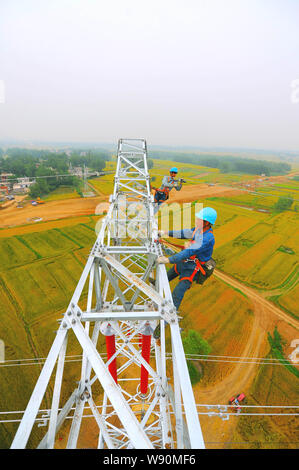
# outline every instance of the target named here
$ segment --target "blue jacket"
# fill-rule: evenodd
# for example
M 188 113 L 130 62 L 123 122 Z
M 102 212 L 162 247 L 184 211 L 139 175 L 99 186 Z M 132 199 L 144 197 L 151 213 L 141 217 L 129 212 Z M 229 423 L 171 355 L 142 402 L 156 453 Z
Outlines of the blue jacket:
M 173 264 L 186 259 L 194 255 L 201 261 L 208 261 L 212 257 L 213 249 L 215 242 L 214 235 L 211 228 L 203 233 L 200 233 L 200 229 L 195 233 L 194 242 L 191 247 L 183 250 L 181 252 L 169 257 L 169 262 Z M 168 231 L 170 237 L 186 239 L 192 239 L 194 229 L 186 229 L 178 231 Z

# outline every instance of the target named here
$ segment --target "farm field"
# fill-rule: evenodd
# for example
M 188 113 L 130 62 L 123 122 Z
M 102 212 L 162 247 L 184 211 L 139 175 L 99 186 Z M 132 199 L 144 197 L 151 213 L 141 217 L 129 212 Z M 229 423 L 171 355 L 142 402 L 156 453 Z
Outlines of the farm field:
M 240 234 L 237 222 L 235 225 L 231 222 L 222 224 L 219 229 L 216 224 L 215 229 L 216 243 L 214 252 L 220 269 L 247 283 L 259 289 L 266 288 L 270 290 L 278 287 L 283 284 L 286 280 L 298 267 L 298 232 L 296 229 L 298 222 L 298 215 L 288 211 L 274 216 L 270 215 L 256 217 L 256 223 Z M 231 235 L 231 240 L 226 239 L 223 234 L 226 227 Z M 217 233 L 218 229 L 220 233 L 220 246 L 217 242 Z M 250 212 L 251 216 L 255 217 L 256 212 Z
M 0 336 L 5 344 L 5 361 L 26 358 L 42 358 L 46 357 L 54 339 L 58 325 L 57 320 L 66 309 L 83 269 L 89 252 L 96 238 L 94 230 L 98 217 L 89 216 L 60 221 L 53 228 L 53 222 L 41 223 L 37 225 L 26 226 L 24 234 L 24 227 L 13 228 L 14 233 L 7 233 L 8 237 L 0 237 L 0 250 L 2 262 L 0 268 Z M 42 366 L 34 365 L 26 367 L 0 367 L 1 396 L 0 410 L 24 410 Z M 7 448 L 17 427 L 12 424 L 0 428 L 0 448 Z M 73 375 L 78 377 L 77 364 L 67 365 L 67 385 L 64 395 L 66 399 L 68 391 L 75 386 Z M 80 353 L 77 343 L 68 345 L 72 354 Z M 38 429 L 33 436 L 33 440 L 38 438 Z M 50 406 L 46 398 L 44 406 Z M 86 288 L 83 293 L 83 299 L 86 294 Z
M 249 419 L 244 416 L 240 418 L 235 430 L 230 448 L 237 448 L 233 441 L 239 442 L 238 448 L 248 449 L 253 448 L 282 449 L 288 448 L 293 449 L 298 449 L 297 436 L 297 417 L 271 416 L 254 416 Z M 271 406 L 276 405 L 291 406 L 298 402 L 298 379 L 284 367 L 275 364 L 273 365 L 261 365 L 250 391 L 250 399 L 248 403 L 252 406 L 261 406 L 259 405 Z M 296 409 L 289 408 L 288 411 L 294 413 Z M 269 413 L 269 409 L 265 408 L 263 413 Z M 267 394 L 264 393 L 267 389 Z
M 181 192 L 175 194 L 171 202 L 201 202 L 216 208 L 219 215 L 214 230 L 216 243 L 214 252 L 218 270 L 238 280 L 239 284 L 235 285 L 227 278 L 214 276 L 202 286 L 195 286 L 187 292 L 182 307 L 182 328 L 186 331 L 194 328 L 211 345 L 211 355 L 233 357 L 267 357 L 269 350 L 267 335 L 276 325 L 286 341 L 284 348 L 285 358 L 291 352 L 290 343 L 297 333 L 295 326 L 299 318 L 298 305 L 298 215 L 293 210 L 277 214 L 260 211 L 252 202 L 251 195 L 245 202 L 251 210 L 245 209 L 240 201 L 248 195 L 224 186 L 209 187 L 206 181 L 199 184 L 196 176 L 194 184 L 187 184 Z M 46 357 L 54 339 L 58 320 L 66 309 L 96 237 L 94 229 L 99 218 L 94 215 L 96 204 L 108 198 L 95 198 L 53 201 L 43 206 L 44 210 L 55 205 L 55 211 L 36 224 L 14 221 L 13 226 L 0 229 L 0 253 L 2 262 L 0 268 L 0 337 L 6 342 L 6 360 Z M 248 365 L 217 360 L 200 362 L 203 378 L 194 388 L 197 403 L 226 403 L 232 394 L 243 391 L 251 404 L 297 403 L 298 379 L 285 368 L 255 363 Z M 258 418 L 244 416 L 223 421 L 218 417 L 202 416 L 200 420 L 210 448 L 227 447 L 237 448 L 241 441 L 245 447 L 280 446 L 289 439 L 294 441 L 291 418 L 265 419 L 265 423 L 259 431 Z M 28 367 L 0 367 L 0 381 L 1 385 L 0 410 L 24 410 L 41 369 L 40 364 Z M 62 393 L 65 400 L 69 392 L 74 389 L 80 371 L 77 363 L 68 363 L 66 367 L 66 383 Z M 260 303 L 241 287 L 250 286 L 263 299 L 268 298 L 286 313 L 286 317 L 278 316 L 264 303 Z M 0 448 L 7 448 L 16 430 L 16 423 L 0 427 Z M 106 187 L 98 181 L 99 192 L 103 188 L 109 195 L 113 186 L 113 177 L 108 176 Z M 202 167 L 200 178 L 216 178 L 216 171 Z M 80 350 L 75 342 L 70 341 L 68 354 L 81 354 Z M 194 177 L 192 165 L 184 164 L 188 178 Z M 38 441 L 41 429 L 36 429 L 32 439 L 32 445 Z M 167 168 L 168 162 L 160 161 L 161 167 L 154 168 L 157 173 Z M 45 398 L 44 408 L 50 407 L 49 397 Z M 293 321 L 291 326 L 285 319 L 289 314 Z M 259 442 L 254 440 L 255 431 Z M 267 395 L 267 402 L 263 398 L 263 394 Z
M 64 186 L 60 186 L 54 190 L 48 195 L 43 198 L 46 201 L 60 200 L 69 199 L 80 198 L 80 196 L 76 190 L 72 187 Z
M 0 233 L 2 228 L 6 229 L 17 226 L 32 224 L 32 219 L 37 217 L 42 219 L 43 222 L 72 217 L 76 217 L 86 215 L 94 215 L 96 210 L 97 205 L 104 201 L 106 197 L 100 196 L 96 196 L 96 197 L 71 199 L 50 201 L 39 206 L 33 206 L 29 205 L 20 210 L 14 206 L 4 209 L 0 211 Z
M 183 187 L 189 190 L 188 186 L 190 186 L 201 184 L 210 184 L 229 185 L 233 183 L 243 182 L 244 176 L 237 174 L 233 175 L 221 173 L 218 169 L 211 168 L 188 163 L 174 162 L 170 160 L 153 159 L 154 165 L 149 171 L 152 181 L 152 186 L 157 187 L 161 184 L 164 175 L 169 175 L 169 169 L 174 165 L 179 169 L 178 178 L 182 178 L 186 180 L 187 184 Z M 95 188 L 100 193 L 104 195 L 109 195 L 113 192 L 114 180 L 114 174 L 108 174 L 97 178 L 89 179 L 89 184 Z M 104 170 L 109 171 L 115 168 L 115 162 L 107 162 L 106 166 Z M 246 180 L 252 181 L 256 177 L 246 175 Z
M 79 217 L 71 217 L 63 219 L 59 219 L 47 222 L 42 221 L 35 223 L 29 223 L 25 225 L 17 226 L 10 228 L 5 228 L 0 229 L 0 238 L 7 238 L 11 237 L 15 235 L 20 235 L 28 233 L 35 233 L 49 230 L 55 228 L 59 229 L 61 227 L 65 227 L 75 225 L 80 223 L 85 224 L 90 224 L 91 220 L 92 220 L 92 216 L 83 216 Z

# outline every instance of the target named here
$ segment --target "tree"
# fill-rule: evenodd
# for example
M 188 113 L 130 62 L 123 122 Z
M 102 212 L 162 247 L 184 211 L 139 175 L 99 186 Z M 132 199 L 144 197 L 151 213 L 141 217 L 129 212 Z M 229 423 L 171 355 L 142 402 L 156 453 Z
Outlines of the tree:
M 186 354 L 203 355 L 207 355 L 211 352 L 211 347 L 206 340 L 204 340 L 198 332 L 194 330 L 189 330 L 187 335 L 183 335 L 182 341 L 184 349 Z M 202 370 L 197 367 L 194 363 L 189 361 L 187 364 L 192 385 L 196 384 L 200 380 L 202 376 Z
M 153 168 L 154 164 L 153 160 L 152 159 L 148 159 L 147 161 L 148 169 L 149 169 Z
M 230 162 L 226 161 L 224 161 L 220 163 L 219 168 L 222 173 L 228 173 L 232 171 L 233 171 L 233 167 Z
M 274 207 L 274 210 L 276 210 L 280 212 L 290 209 L 293 203 L 293 197 L 290 195 L 289 197 L 281 196 L 278 200 L 273 207 Z
M 272 350 L 278 350 L 281 354 L 283 351 L 282 343 L 283 344 L 285 344 L 283 340 L 282 341 L 282 337 L 278 331 L 277 326 L 275 326 L 273 333 L 273 338 L 269 332 L 268 333 L 268 341 Z

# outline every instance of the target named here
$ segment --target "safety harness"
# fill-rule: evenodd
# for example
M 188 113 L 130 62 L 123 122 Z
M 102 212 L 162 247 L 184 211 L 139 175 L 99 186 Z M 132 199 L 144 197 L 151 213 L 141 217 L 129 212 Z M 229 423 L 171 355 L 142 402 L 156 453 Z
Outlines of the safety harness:
M 202 266 L 207 262 L 200 261 L 195 254 L 189 257 L 191 258 L 186 259 L 185 262 L 191 260 L 195 262 L 195 268 L 191 275 L 188 277 L 184 277 L 179 280 L 187 280 L 191 283 L 193 282 L 194 278 L 199 271 L 205 276 L 206 276 L 206 272 L 203 268 Z M 191 243 L 195 243 L 195 236 L 196 232 L 200 229 L 199 228 L 198 226 L 193 232 L 192 236 Z M 206 227 L 201 230 L 200 234 L 210 230 L 212 229 L 210 227 Z
M 186 262 L 191 261 L 195 262 L 195 268 L 190 276 L 181 278 L 180 280 L 187 280 L 191 283 L 192 283 L 196 275 L 199 271 L 203 274 L 202 275 L 208 277 L 211 275 L 214 269 L 214 265 L 212 268 L 212 272 L 209 272 L 209 275 L 207 276 L 207 271 L 203 270 L 203 265 L 207 265 L 205 264 L 209 262 L 200 261 L 197 257 L 196 255 L 192 255 L 187 259 L 183 261 Z M 168 245 L 172 246 L 181 250 L 185 248 L 181 245 L 175 244 L 171 242 L 167 241 L 163 239 L 159 239 L 158 242 L 164 245 Z M 195 235 L 196 233 L 199 229 L 199 227 L 196 227 L 192 234 L 191 244 L 195 242 Z M 208 226 L 202 229 L 200 233 L 201 234 L 207 231 L 210 231 L 212 227 Z M 178 269 L 177 271 L 177 266 L 175 263 L 174 268 L 176 273 L 179 274 Z
M 155 191 L 154 199 L 156 203 L 157 201 L 158 203 L 157 198 L 158 193 L 162 193 L 165 194 L 165 200 L 169 199 L 169 196 L 170 190 L 168 187 L 162 188 L 158 188 L 152 187 Z M 168 183 L 174 184 L 175 182 L 174 178 L 168 176 Z

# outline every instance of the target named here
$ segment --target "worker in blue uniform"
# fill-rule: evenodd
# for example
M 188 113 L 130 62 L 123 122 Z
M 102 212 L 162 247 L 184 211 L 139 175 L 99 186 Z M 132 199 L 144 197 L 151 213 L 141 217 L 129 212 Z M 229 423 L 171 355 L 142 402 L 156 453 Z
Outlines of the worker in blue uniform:
M 152 187 L 155 191 L 154 198 L 154 214 L 157 213 L 161 205 L 164 202 L 169 199 L 169 195 L 170 191 L 174 188 L 178 191 L 180 191 L 182 187 L 183 179 L 177 180 L 175 179 L 179 170 L 175 167 L 170 168 L 170 176 L 164 176 L 160 188 L 156 188 Z
M 158 233 L 162 236 L 166 236 L 191 240 L 186 243 L 182 251 L 168 258 L 164 256 L 158 257 L 158 263 L 167 264 L 169 263 L 173 265 L 167 274 L 169 282 L 179 276 L 179 282 L 172 293 L 173 302 L 177 310 L 178 310 L 185 293 L 191 286 L 194 281 L 202 284 L 206 278 L 210 275 L 209 270 L 214 270 L 214 260 L 212 260 L 212 255 L 215 241 L 212 227 L 215 223 L 217 217 L 217 213 L 213 208 L 207 207 L 195 214 L 196 218 L 196 227 L 192 229 L 185 229 L 177 231 L 162 232 Z

